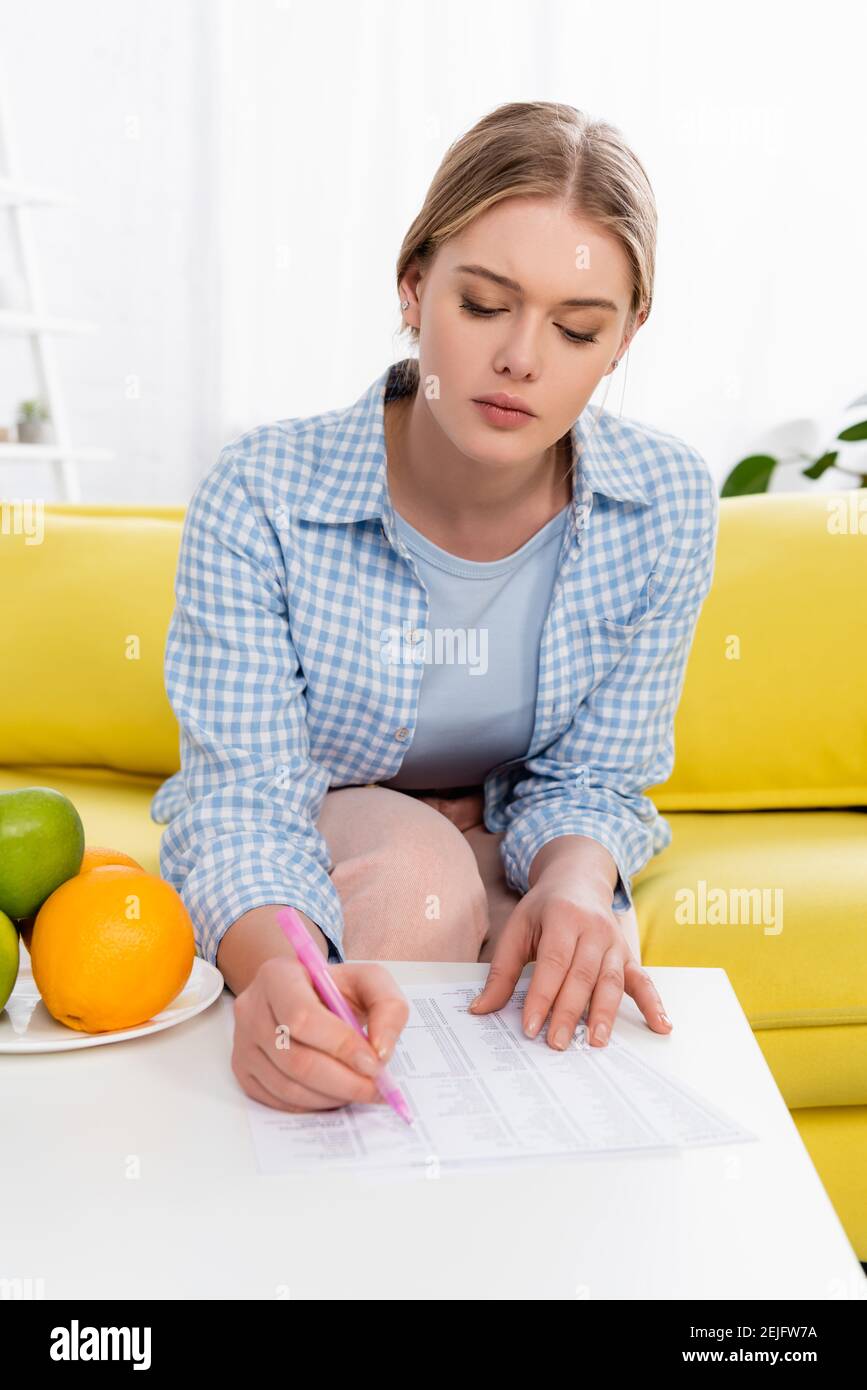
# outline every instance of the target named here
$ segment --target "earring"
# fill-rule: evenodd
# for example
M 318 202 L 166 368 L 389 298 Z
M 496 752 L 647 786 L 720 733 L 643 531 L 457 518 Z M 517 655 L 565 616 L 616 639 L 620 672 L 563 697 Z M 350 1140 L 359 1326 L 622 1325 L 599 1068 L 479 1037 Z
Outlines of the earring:
M 401 309 L 406 309 L 409 305 L 409 301 L 403 300 L 400 304 Z
M 613 361 L 612 365 L 612 369 L 616 368 L 619 362 L 619 358 L 615 358 Z

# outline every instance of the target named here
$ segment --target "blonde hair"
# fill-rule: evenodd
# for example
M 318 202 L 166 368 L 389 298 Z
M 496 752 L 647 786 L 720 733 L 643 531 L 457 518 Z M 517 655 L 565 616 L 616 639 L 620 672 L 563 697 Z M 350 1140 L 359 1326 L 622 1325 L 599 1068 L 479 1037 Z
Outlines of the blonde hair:
M 652 304 L 656 246 L 657 216 L 654 195 L 646 171 L 617 128 L 602 120 L 595 120 L 568 104 L 541 101 L 506 103 L 488 114 L 449 147 L 433 178 L 422 207 L 405 236 L 397 261 L 397 288 L 413 262 L 425 269 L 441 245 L 493 205 L 511 196 L 549 196 L 563 201 L 570 212 L 599 224 L 618 238 L 632 270 L 632 293 L 626 327 L 630 332 L 640 315 L 645 320 Z M 419 330 L 402 322 L 402 329 L 417 343 Z

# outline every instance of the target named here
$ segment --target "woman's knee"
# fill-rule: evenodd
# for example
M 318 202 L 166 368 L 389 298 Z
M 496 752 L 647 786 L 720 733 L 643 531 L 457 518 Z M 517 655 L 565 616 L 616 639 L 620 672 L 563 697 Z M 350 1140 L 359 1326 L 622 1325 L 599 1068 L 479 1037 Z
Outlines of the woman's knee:
M 427 815 L 413 827 L 408 822 L 397 830 L 382 851 L 388 877 L 395 885 L 395 894 L 424 914 L 426 920 L 435 921 L 476 899 L 484 899 L 484 887 L 475 855 L 463 834 L 452 822 L 433 808 L 425 807 Z
M 344 909 L 344 953 L 348 958 L 371 959 L 476 960 L 488 927 L 486 892 L 472 848 L 458 828 L 433 807 L 391 789 L 378 787 L 356 790 L 379 794 L 355 799 L 352 808 L 347 797 L 340 809 L 364 817 L 364 823 L 336 836 L 350 853 L 335 859 L 332 876 Z M 329 824 L 327 818 L 322 827 L 327 840 Z

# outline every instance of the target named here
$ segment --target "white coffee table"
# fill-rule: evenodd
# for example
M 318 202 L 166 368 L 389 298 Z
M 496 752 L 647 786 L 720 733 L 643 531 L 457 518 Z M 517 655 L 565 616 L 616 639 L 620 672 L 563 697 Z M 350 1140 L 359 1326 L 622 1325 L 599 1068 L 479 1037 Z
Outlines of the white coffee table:
M 691 1086 L 758 1136 L 760 1141 L 684 1151 L 558 1161 L 544 1168 L 513 1166 L 481 1173 L 404 1176 L 391 1183 L 370 1175 L 302 1172 L 262 1177 L 256 1166 L 243 1093 L 229 1068 L 233 997 L 227 989 L 209 1010 L 180 1026 L 143 1038 L 71 1052 L 2 1057 L 4 1104 L 3 1158 L 9 1199 L 4 1205 L 2 1245 L 4 1276 L 33 1281 L 46 1299 L 327 1299 L 360 1297 L 494 1299 L 864 1298 L 867 1282 L 722 969 L 649 968 L 675 1025 L 669 1036 L 653 1035 L 629 997 L 622 1004 L 614 1036 Z M 486 978 L 487 965 L 390 964 L 400 982 Z M 335 1259 L 331 1241 L 339 1239 L 354 1255 L 344 1267 Z

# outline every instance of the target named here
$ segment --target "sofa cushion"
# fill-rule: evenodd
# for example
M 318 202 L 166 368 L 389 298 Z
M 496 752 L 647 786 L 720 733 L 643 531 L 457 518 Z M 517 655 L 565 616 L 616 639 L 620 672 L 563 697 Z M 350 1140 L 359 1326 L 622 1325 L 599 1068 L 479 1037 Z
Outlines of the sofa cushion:
M 633 888 L 645 964 L 724 968 L 788 1105 L 867 1104 L 867 848 L 867 813 L 861 810 L 722 813 L 670 813 L 672 842 L 634 877 Z
M 8 648 L 15 656 L 12 670 L 0 684 L 0 764 L 54 763 L 71 766 L 90 765 L 149 773 L 171 772 L 179 767 L 178 725 L 164 689 L 163 665 L 166 634 L 174 603 L 174 582 L 184 509 L 57 505 L 44 508 L 44 530 L 40 543 L 28 544 L 22 534 L 4 536 L 0 542 L 0 593 L 4 594 Z
M 832 492 L 776 493 L 721 499 L 715 578 L 698 620 L 675 724 L 675 764 L 671 777 L 648 792 L 660 810 L 750 810 L 867 805 L 867 573 L 867 488 Z
M 867 606 L 859 600 L 867 587 L 867 489 L 832 492 L 775 493 L 722 499 L 714 582 L 699 618 L 675 725 L 675 765 L 671 777 L 648 792 L 662 811 L 867 806 Z M 44 535 L 37 545 L 18 533 L 0 536 L 0 592 L 15 598 L 6 608 L 18 679 L 0 684 L 0 763 L 85 764 L 168 776 L 179 768 L 178 728 L 162 682 L 165 640 L 174 604 L 174 582 L 185 508 L 54 504 L 44 507 Z

